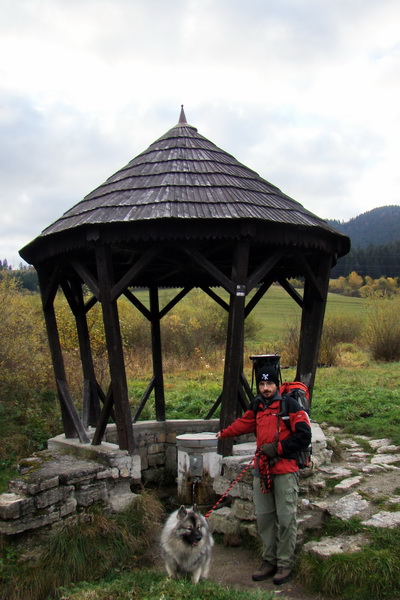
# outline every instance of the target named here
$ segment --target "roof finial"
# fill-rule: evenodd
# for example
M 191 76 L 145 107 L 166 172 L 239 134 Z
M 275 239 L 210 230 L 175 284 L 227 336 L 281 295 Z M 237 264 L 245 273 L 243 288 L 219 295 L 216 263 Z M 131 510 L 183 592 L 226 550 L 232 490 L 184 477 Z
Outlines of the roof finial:
M 187 124 L 187 122 L 184 110 L 184 106 L 182 103 L 178 124 L 182 125 L 183 124 Z

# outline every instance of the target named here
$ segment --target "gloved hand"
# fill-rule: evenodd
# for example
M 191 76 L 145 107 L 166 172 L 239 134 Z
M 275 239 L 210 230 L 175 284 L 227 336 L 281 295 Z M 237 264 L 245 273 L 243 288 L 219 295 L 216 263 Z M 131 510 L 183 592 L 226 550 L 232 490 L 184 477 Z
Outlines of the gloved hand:
M 278 453 L 277 442 L 275 442 L 271 443 L 265 444 L 261 446 L 261 454 L 265 455 L 266 456 L 270 459 L 276 458 Z

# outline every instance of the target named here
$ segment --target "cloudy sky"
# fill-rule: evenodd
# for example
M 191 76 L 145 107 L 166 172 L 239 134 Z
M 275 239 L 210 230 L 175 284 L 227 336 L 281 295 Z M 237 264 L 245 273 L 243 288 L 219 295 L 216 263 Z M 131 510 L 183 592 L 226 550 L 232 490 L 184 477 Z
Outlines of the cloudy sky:
M 347 220 L 375 207 L 400 203 L 400 0 L 0 0 L 0 257 L 17 266 L 21 261 L 17 251 L 77 202 L 176 124 L 182 103 L 188 120 L 199 132 L 321 217 Z

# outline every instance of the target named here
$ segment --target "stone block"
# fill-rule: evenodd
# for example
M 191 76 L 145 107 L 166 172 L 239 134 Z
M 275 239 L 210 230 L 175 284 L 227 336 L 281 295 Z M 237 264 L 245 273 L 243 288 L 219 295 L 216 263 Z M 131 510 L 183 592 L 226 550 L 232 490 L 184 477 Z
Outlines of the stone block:
M 147 448 L 147 453 L 148 455 L 164 453 L 165 451 L 165 444 L 157 443 L 151 443 L 153 444 L 149 444 Z
M 163 480 L 164 474 L 164 468 L 150 468 L 142 472 L 142 476 L 144 484 L 145 483 L 158 483 Z
M 166 442 L 169 444 L 176 444 L 176 432 L 170 432 L 172 433 L 167 433 L 166 438 Z
M 75 492 L 75 496 L 78 506 L 87 507 L 91 505 L 95 502 L 101 501 L 106 502 L 108 498 L 107 488 L 105 482 L 102 481 L 91 484 L 81 485 Z
M 76 511 L 77 505 L 77 500 L 73 497 L 67 500 L 67 501 L 60 505 L 60 517 L 63 518 L 66 516 L 70 515 Z
M 0 495 L 0 518 L 4 520 L 16 519 L 32 512 L 35 507 L 33 498 L 29 498 L 15 493 L 5 493 Z
M 254 499 L 253 498 L 253 490 L 252 485 L 240 482 L 238 482 L 229 492 L 229 496 L 234 497 L 238 497 L 250 500 Z M 223 476 L 218 476 L 214 479 L 213 488 L 217 495 L 221 495 L 225 493 L 231 484 L 231 481 L 227 479 Z
M 165 466 L 171 471 L 175 473 L 177 472 L 177 449 L 175 445 L 174 446 L 168 445 L 166 449 L 165 456 Z
M 111 466 L 117 468 L 119 471 L 120 477 L 130 477 L 136 479 L 140 479 L 141 473 L 141 459 L 140 455 L 136 454 L 131 456 L 129 455 L 111 459 Z
M 232 509 L 232 514 L 240 520 L 251 521 L 255 520 L 255 508 L 253 502 L 248 501 L 238 498 L 233 502 Z
M 51 506 L 50 510 L 39 515 L 26 516 L 26 517 L 8 521 L 0 521 L 0 533 L 7 535 L 15 535 L 29 530 L 41 528 L 55 523 L 60 520 L 60 514 L 58 510 L 53 510 Z
M 67 495 L 71 495 L 71 491 L 67 494 L 65 486 L 59 486 L 59 487 L 48 490 L 35 495 L 34 500 L 36 508 L 40 510 L 41 509 L 57 503 L 63 500 Z M 74 490 L 73 486 L 67 486 L 69 490 Z
M 119 470 L 115 467 L 111 467 L 107 469 L 98 473 L 97 472 L 96 479 L 118 479 L 120 474 L 119 475 Z
M 233 514 L 231 508 L 223 507 L 225 508 L 218 509 L 212 512 L 208 519 L 209 524 L 212 530 L 212 531 L 225 534 L 232 535 L 239 535 L 239 521 Z
M 149 467 L 152 467 L 160 465 L 160 466 L 165 464 L 165 454 L 164 452 L 162 453 L 154 454 L 150 454 L 148 457 L 148 463 Z
M 58 475 L 41 476 L 35 473 L 30 476 L 27 474 L 24 479 L 17 479 L 9 481 L 9 490 L 16 493 L 30 495 L 34 495 L 38 493 L 58 486 L 60 482 Z
M 254 538 L 258 540 L 259 538 L 256 523 L 247 521 L 248 522 L 242 522 L 242 520 L 239 524 L 239 530 L 240 536 L 244 538 L 244 539 L 248 539 L 249 535 Z
M 129 491 L 124 493 L 116 493 L 109 496 L 108 501 L 108 505 L 111 511 L 116 513 L 121 512 L 125 510 L 135 501 L 139 494 L 135 494 Z

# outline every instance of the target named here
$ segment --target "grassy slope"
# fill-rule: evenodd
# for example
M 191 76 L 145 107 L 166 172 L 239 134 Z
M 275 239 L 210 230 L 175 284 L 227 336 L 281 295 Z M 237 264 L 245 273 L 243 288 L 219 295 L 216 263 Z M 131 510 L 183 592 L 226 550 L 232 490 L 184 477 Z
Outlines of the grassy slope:
M 254 317 L 262 326 L 263 334 L 267 330 L 269 338 L 278 338 L 284 334 L 288 324 L 301 317 L 301 309 L 293 299 L 278 285 L 273 285 L 251 313 Z M 366 300 L 361 298 L 348 297 L 329 293 L 326 311 L 326 316 L 334 316 L 338 315 L 349 316 L 363 316 Z M 176 293 L 172 290 L 161 290 L 160 295 L 160 302 L 161 306 L 165 305 Z M 134 293 L 147 308 L 149 305 L 148 292 L 144 291 L 139 291 Z M 216 287 L 214 291 L 224 299 L 227 300 L 227 293 Z M 298 290 L 301 296 L 303 290 Z M 253 293 L 248 296 L 251 299 Z

